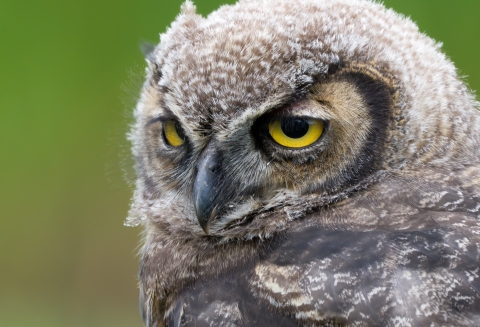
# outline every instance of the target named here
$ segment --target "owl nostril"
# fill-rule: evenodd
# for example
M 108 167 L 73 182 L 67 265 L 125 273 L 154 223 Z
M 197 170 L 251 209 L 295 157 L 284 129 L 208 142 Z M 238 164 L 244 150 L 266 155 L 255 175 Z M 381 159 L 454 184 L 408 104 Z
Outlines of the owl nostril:
M 205 168 L 209 170 L 211 173 L 216 174 L 220 169 L 220 164 L 218 160 L 213 160 L 215 161 L 210 161 L 207 163 Z

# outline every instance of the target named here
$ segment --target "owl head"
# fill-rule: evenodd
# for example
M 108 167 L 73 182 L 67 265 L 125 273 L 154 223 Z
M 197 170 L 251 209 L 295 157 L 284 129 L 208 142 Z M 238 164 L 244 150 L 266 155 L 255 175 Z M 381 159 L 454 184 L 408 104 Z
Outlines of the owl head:
M 269 236 L 288 227 L 290 222 L 361 191 L 389 172 L 428 166 L 458 167 L 479 159 L 480 117 L 474 97 L 457 75 L 455 68 L 433 40 L 422 34 L 414 23 L 375 2 L 357 0 L 277 0 L 240 0 L 236 5 L 222 7 L 205 18 L 197 14 L 194 6 L 189 0 L 184 4 L 180 14 L 147 58 L 147 76 L 135 113 L 136 121 L 130 134 L 138 173 L 137 187 L 128 224 L 145 223 L 149 231 L 161 230 L 172 238 L 209 237 L 226 240 Z

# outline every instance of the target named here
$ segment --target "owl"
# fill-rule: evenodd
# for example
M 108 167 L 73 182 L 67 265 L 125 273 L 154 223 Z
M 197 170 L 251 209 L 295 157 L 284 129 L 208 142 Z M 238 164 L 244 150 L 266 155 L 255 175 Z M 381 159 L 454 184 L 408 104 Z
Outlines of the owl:
M 458 76 L 455 68 L 433 40 L 421 33 L 412 21 L 370 0 L 241 0 L 234 5 L 223 6 L 205 18 L 197 14 L 192 2 L 185 2 L 178 17 L 147 56 L 146 80 L 134 113 L 135 122 L 130 133 L 138 178 L 127 225 L 142 225 L 144 230 L 139 275 L 141 312 L 146 326 L 480 326 L 480 118 L 479 103 Z

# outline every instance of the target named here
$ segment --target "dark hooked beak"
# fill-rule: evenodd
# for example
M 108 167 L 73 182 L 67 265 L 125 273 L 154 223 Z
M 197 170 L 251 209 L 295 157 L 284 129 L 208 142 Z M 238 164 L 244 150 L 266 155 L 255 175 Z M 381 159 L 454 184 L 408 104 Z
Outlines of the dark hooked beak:
M 215 141 L 212 141 L 203 152 L 197 164 L 197 173 L 193 189 L 193 200 L 197 218 L 200 225 L 206 234 L 209 234 L 209 228 L 211 223 L 222 210 L 226 202 L 231 198 L 228 194 L 228 190 L 224 190 L 224 178 L 221 167 L 221 157 L 215 146 Z M 231 187 L 226 188 L 231 190 Z

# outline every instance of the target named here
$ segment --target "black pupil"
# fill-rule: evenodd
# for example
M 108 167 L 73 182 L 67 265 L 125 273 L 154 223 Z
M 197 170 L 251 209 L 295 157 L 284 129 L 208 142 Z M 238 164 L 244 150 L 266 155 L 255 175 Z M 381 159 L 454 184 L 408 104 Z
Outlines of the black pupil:
M 178 122 L 175 122 L 175 129 L 177 133 L 177 134 L 184 142 L 185 138 L 185 135 L 182 128 L 181 127 Z
M 289 118 L 285 119 L 282 119 L 281 126 L 283 133 L 287 136 L 291 138 L 300 138 L 306 135 L 309 129 L 309 123 L 305 119 L 297 118 Z

